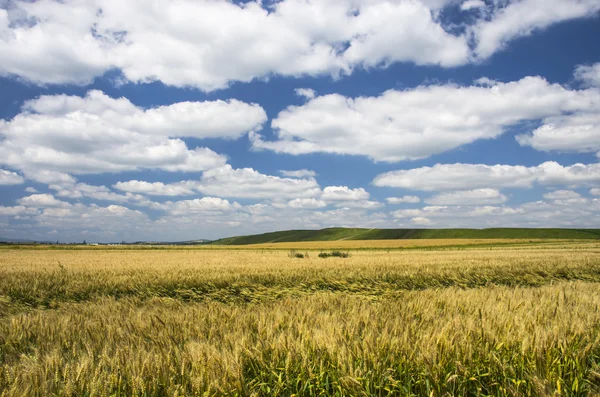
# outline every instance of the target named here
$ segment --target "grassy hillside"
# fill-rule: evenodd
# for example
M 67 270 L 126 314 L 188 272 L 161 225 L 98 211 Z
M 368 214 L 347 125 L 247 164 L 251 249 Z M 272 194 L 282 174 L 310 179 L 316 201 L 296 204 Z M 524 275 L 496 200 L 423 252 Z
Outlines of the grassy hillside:
M 454 238 L 477 239 L 485 238 L 502 239 L 508 238 L 523 239 L 538 239 L 542 238 L 565 239 L 600 239 L 600 229 L 550 229 L 504 228 L 476 229 L 372 229 L 350 228 L 328 228 L 320 230 L 294 230 L 274 232 L 254 235 L 225 238 L 214 241 L 209 244 L 222 245 L 239 245 L 284 242 L 320 241 L 359 240 L 410 239 L 449 239 Z

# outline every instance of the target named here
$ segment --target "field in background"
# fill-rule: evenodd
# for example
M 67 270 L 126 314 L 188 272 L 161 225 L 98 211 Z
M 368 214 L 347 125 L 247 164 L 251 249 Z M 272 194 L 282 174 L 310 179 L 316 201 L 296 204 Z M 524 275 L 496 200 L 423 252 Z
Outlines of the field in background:
M 220 239 L 209 243 L 217 245 L 241 245 L 271 243 L 315 241 L 367 240 L 442 239 L 589 239 L 596 240 L 600 239 L 600 229 L 528 228 L 499 228 L 477 229 L 390 229 L 338 228 L 327 228 L 319 230 L 291 230 L 244 236 L 239 236 Z
M 74 249 L 7 247 L 0 248 L 0 396 L 43 395 L 166 395 L 343 395 L 347 396 L 414 395 L 599 395 L 600 383 L 600 242 L 592 241 L 421 240 L 417 242 L 397 241 L 343 241 L 250 247 L 227 249 L 223 247 L 81 247 Z M 318 258 L 320 250 L 349 249 L 350 258 Z M 301 249 L 306 258 L 291 258 L 289 248 Z
M 517 248 L 542 248 L 561 247 L 568 245 L 571 249 L 597 246 L 599 242 L 592 239 L 517 239 L 504 238 L 493 239 L 489 238 L 471 239 L 464 238 L 448 239 L 435 238 L 435 239 L 345 240 L 302 241 L 262 243 L 235 245 L 201 244 L 180 245 L 155 243 L 139 244 L 106 244 L 98 245 L 64 244 L 12 244 L 0 245 L 0 253 L 4 250 L 76 250 L 99 251 L 115 250 L 119 251 L 168 250 L 172 251 L 195 250 L 211 251 L 216 250 L 292 250 L 290 249 L 311 251 L 328 250 L 409 250 L 487 248 L 494 249 Z
M 349 240 L 315 241 L 282 242 L 239 245 L 228 245 L 222 246 L 216 245 L 202 246 L 206 248 L 243 249 L 272 249 L 287 250 L 291 249 L 302 250 L 391 250 L 397 249 L 402 250 L 457 249 L 480 248 L 500 249 L 511 248 L 544 248 L 561 247 L 568 245 L 570 249 L 598 246 L 597 241 L 584 239 L 499 239 L 458 239 L 407 239 L 385 240 Z

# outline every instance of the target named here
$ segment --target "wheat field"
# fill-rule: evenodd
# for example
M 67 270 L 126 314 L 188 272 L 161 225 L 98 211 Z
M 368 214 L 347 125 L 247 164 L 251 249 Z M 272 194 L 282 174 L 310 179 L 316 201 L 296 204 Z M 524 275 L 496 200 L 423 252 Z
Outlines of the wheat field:
M 0 247 L 0 396 L 342 396 L 577 396 L 600 395 L 600 242 L 544 241 L 429 243 L 390 246 L 353 241 L 347 247 L 349 258 L 319 258 L 320 250 L 340 248 L 339 242 L 295 246 L 305 257 L 296 258 L 287 251 L 293 245 L 201 248 L 162 247 L 158 249 L 131 247 L 48 249 L 41 247 Z

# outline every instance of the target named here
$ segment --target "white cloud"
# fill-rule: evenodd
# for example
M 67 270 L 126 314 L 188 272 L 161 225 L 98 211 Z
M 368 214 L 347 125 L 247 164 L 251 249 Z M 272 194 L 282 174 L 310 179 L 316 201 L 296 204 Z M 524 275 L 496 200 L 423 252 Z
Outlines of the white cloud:
M 460 8 L 462 11 L 466 11 L 474 9 L 477 9 L 486 7 L 486 4 L 481 0 L 466 0 L 461 4 Z
M 280 170 L 279 172 L 285 177 L 301 178 L 305 178 L 306 177 L 311 178 L 316 176 L 316 174 L 314 171 L 305 169 L 300 169 L 302 170 Z
M 570 166 L 563 166 L 555 162 L 549 161 L 533 167 L 501 165 L 467 164 L 437 164 L 431 167 L 424 167 L 406 170 L 393 171 L 381 174 L 374 179 L 373 184 L 377 186 L 397 187 L 407 189 L 425 191 L 471 189 L 491 187 L 508 187 L 529 188 L 535 183 L 546 185 L 586 186 L 600 183 L 600 163 L 590 164 L 574 164 Z
M 168 202 L 156 206 L 157 209 L 162 209 L 167 211 L 174 215 L 182 215 L 184 216 L 197 213 L 201 213 L 217 211 L 230 211 L 241 206 L 236 203 L 230 203 L 228 200 L 214 197 L 202 197 L 204 198 L 190 200 L 186 200 L 174 202 Z
M 329 186 L 324 188 L 321 197 L 322 200 L 329 201 L 350 201 L 367 200 L 370 196 L 368 192 L 366 192 L 364 188 L 359 188 L 351 189 L 346 186 Z
M 29 170 L 25 172 L 26 178 L 37 182 L 50 185 L 51 184 L 76 184 L 76 179 L 72 176 L 68 174 L 59 172 L 42 169 L 36 169 L 34 170 Z
M 133 210 L 123 205 L 111 205 L 106 207 L 76 203 L 64 205 L 49 198 L 38 198 L 26 200 L 24 204 L 11 207 L 0 207 L 0 224 L 10 225 L 10 237 L 42 239 L 54 230 L 53 239 L 59 237 L 61 241 L 81 241 L 84 237 L 89 241 L 122 241 L 150 240 L 177 241 L 265 232 L 277 229 L 318 228 L 338 226 L 353 227 L 428 227 L 432 225 L 437 227 L 598 227 L 600 220 L 600 199 L 571 198 L 526 203 L 515 207 L 487 205 L 480 206 L 460 205 L 428 205 L 421 208 L 400 210 L 389 213 L 376 212 L 371 209 L 345 207 L 332 209 L 293 207 L 284 202 L 282 206 L 266 203 L 253 204 L 246 206 L 217 197 L 205 197 L 198 199 L 159 203 L 153 203 L 150 208 L 161 211 L 159 217 L 153 220 L 141 210 Z M 355 201 L 338 201 L 341 205 L 351 204 Z M 313 202 L 310 198 L 303 203 Z
M 421 199 L 417 196 L 412 196 L 406 195 L 402 197 L 390 197 L 386 198 L 386 201 L 390 204 L 414 203 L 420 203 Z
M 260 129 L 267 118 L 264 110 L 258 104 L 249 104 L 235 99 L 198 102 L 180 102 L 148 109 L 139 108 L 125 98 L 111 98 L 101 91 L 91 89 L 85 97 L 61 95 L 48 95 L 26 102 L 23 107 L 24 116 L 37 116 L 55 117 L 64 122 L 68 121 L 77 122 L 76 116 L 92 120 L 99 119 L 111 130 L 126 129 L 146 135 L 152 135 L 174 137 L 216 138 L 236 139 L 248 131 Z M 40 135 L 44 135 L 43 131 L 35 131 Z
M 33 215 L 37 213 L 37 208 L 29 208 L 22 205 L 17 206 L 0 206 L 0 216 L 9 217 L 19 216 L 24 215 Z
M 110 201 L 123 203 L 127 202 L 142 206 L 148 206 L 152 203 L 144 196 L 128 192 L 124 194 L 115 193 L 105 186 L 90 185 L 86 183 L 78 183 L 77 179 L 67 174 L 41 170 L 38 172 L 27 174 L 28 178 L 48 185 L 48 188 L 55 191 L 55 195 L 62 198 L 76 199 L 87 198 L 104 201 Z M 50 194 L 36 194 L 21 200 L 29 200 L 29 205 L 31 205 L 31 200 L 48 203 L 56 199 Z M 24 190 L 29 193 L 39 193 L 34 187 L 29 187 Z M 63 206 L 69 204 L 65 202 L 61 202 Z
M 161 196 L 177 196 L 190 195 L 194 194 L 191 182 L 183 182 L 171 184 L 165 184 L 161 182 L 150 182 L 134 180 L 124 182 L 118 182 L 112 186 L 116 189 L 127 192 Z
M 519 1 L 494 1 L 495 8 L 492 12 L 491 17 L 482 19 L 469 29 L 476 44 L 474 51 L 477 58 L 487 58 L 506 47 L 509 42 L 517 38 L 530 35 L 537 30 L 543 29 L 553 24 L 560 22 L 578 18 L 591 17 L 600 10 L 600 3 L 596 0 L 523 0 Z
M 42 213 L 36 218 L 38 228 L 45 228 L 60 231 L 62 236 L 73 236 L 78 240 L 83 236 L 90 234 L 101 236 L 108 236 L 103 239 L 110 239 L 115 242 L 114 236 L 124 237 L 133 233 L 141 234 L 148 227 L 149 219 L 146 214 L 138 210 L 133 210 L 121 205 L 111 205 L 104 207 L 93 204 L 87 206 L 82 204 L 78 204 L 68 208 L 45 208 Z M 134 239 L 130 237 L 130 241 Z
M 172 225 L 172 230 L 188 230 L 188 238 L 197 238 L 201 230 L 197 225 L 201 221 L 204 226 L 208 222 L 225 235 L 236 235 L 271 231 L 279 229 L 317 228 L 338 226 L 357 227 L 402 227 L 409 228 L 417 226 L 454 227 L 577 227 L 598 227 L 600 220 L 600 199 L 590 199 L 585 202 L 574 203 L 570 205 L 554 202 L 533 202 L 513 207 L 488 205 L 480 206 L 428 206 L 418 209 L 397 211 L 402 213 L 389 213 L 375 212 L 359 208 L 336 208 L 331 210 L 282 207 L 264 204 L 252 205 L 228 212 L 202 213 L 196 217 L 189 215 L 162 218 L 162 225 Z M 413 222 L 413 218 L 424 218 L 429 221 L 418 219 Z
M 514 39 L 562 21 L 594 15 L 600 7 L 596 0 L 544 0 L 496 1 L 484 8 L 482 0 L 467 0 L 460 5 L 463 10 L 478 8 L 484 11 L 465 34 L 451 34 L 452 26 L 444 25 L 439 15 L 443 8 L 460 0 L 285 0 L 274 2 L 253 1 L 241 2 L 202 0 L 156 1 L 150 6 L 144 3 L 112 0 L 30 1 L 16 0 L 0 11 L 0 76 L 14 76 L 40 84 L 87 84 L 111 70 L 120 70 L 124 82 L 146 83 L 156 81 L 179 87 L 196 87 L 206 91 L 224 88 L 236 81 L 247 82 L 272 76 L 309 76 L 350 74 L 357 68 L 385 67 L 393 62 L 409 62 L 420 65 L 456 66 L 488 57 Z M 468 45 L 475 42 L 474 56 Z
M 70 203 L 56 199 L 53 195 L 49 194 L 34 194 L 29 196 L 24 197 L 18 200 L 18 204 L 25 206 L 37 208 L 56 207 L 69 207 L 72 205 Z
M 222 167 L 213 169 L 203 172 L 202 176 L 195 186 L 196 190 L 208 195 L 224 197 L 255 198 L 266 198 L 270 199 L 279 198 L 308 198 L 318 196 L 321 192 L 319 186 L 315 179 L 284 178 L 263 174 L 251 168 L 233 169 L 229 164 Z
M 288 206 L 292 208 L 314 209 L 319 208 L 327 207 L 327 203 L 321 200 L 318 200 L 314 198 L 298 198 L 288 202 Z
M 575 114 L 548 118 L 544 120 L 543 125 L 536 129 L 530 135 L 524 134 L 516 136 L 518 143 L 524 146 L 530 146 L 537 150 L 544 151 L 550 151 L 554 150 L 566 152 L 596 152 L 600 151 L 600 113 L 577 113 Z
M 262 6 L 260 1 L 251 1 L 240 4 L 226 1 L 184 0 L 175 2 L 160 0 L 152 5 L 111 0 L 74 0 L 67 3 L 48 1 L 31 2 L 19 1 L 13 2 L 9 11 L 0 9 L 0 56 L 4 61 L 0 67 L 0 75 L 14 75 L 38 83 L 63 83 L 86 84 L 114 68 L 120 69 L 126 81 L 141 82 L 161 81 L 165 84 L 180 87 L 194 86 L 208 91 L 226 87 L 233 81 L 249 81 L 274 75 L 293 76 L 350 73 L 354 67 L 369 67 L 398 61 L 453 66 L 467 62 L 468 48 L 466 37 L 449 34 L 432 15 L 433 8 L 443 6 L 447 1 L 429 0 L 424 3 L 418 1 L 350 0 L 340 1 L 334 0 L 312 1 L 286 0 Z
M 14 172 L 6 170 L 0 169 L 0 186 L 5 185 L 15 185 L 24 183 L 24 179 L 18 174 Z
M 448 193 L 440 193 L 425 200 L 426 203 L 433 205 L 481 205 L 500 204 L 507 201 L 507 197 L 495 189 L 485 188 L 471 190 L 447 192 Z
M 225 158 L 209 149 L 200 147 L 190 150 L 182 140 L 174 137 L 221 138 L 236 138 L 247 132 L 259 129 L 267 117 L 261 107 L 237 101 L 187 102 L 146 110 L 137 107 L 125 98 L 113 99 L 98 91 L 91 91 L 84 97 L 58 95 L 42 97 L 25 103 L 20 114 L 10 121 L 0 121 L 0 136 L 5 138 L 0 143 L 0 162 L 24 171 L 27 177 L 38 180 L 46 180 L 45 173 L 51 177 L 60 173 L 82 174 L 158 168 L 170 171 L 199 171 L 225 164 Z
M 542 164 L 537 167 L 538 176 L 536 181 L 543 185 L 550 185 L 555 186 L 559 185 L 572 186 L 581 186 L 598 185 L 600 182 L 600 163 L 588 164 L 587 165 L 578 163 L 570 166 L 562 166 L 555 162 L 550 161 Z
M 581 65 L 576 68 L 575 75 L 576 78 L 581 81 L 588 86 L 593 86 L 600 87 L 600 62 L 592 65 Z
M 269 199 L 274 200 L 296 198 L 309 198 L 321 195 L 321 189 L 313 177 L 305 178 L 301 177 L 311 175 L 311 171 L 304 170 L 294 171 L 282 171 L 282 173 L 290 173 L 294 178 L 285 178 L 263 174 L 251 168 L 234 169 L 229 165 L 219 167 L 204 171 L 199 180 L 187 180 L 169 184 L 158 182 L 150 182 L 134 180 L 121 182 L 117 182 L 113 187 L 119 190 L 131 193 L 139 193 L 160 196 L 173 196 L 190 195 L 200 192 L 211 196 L 224 197 L 233 197 L 255 199 Z
M 437 164 L 431 167 L 426 167 L 404 170 L 392 171 L 378 175 L 372 183 L 377 186 L 397 187 L 406 189 L 426 191 L 483 188 L 487 186 L 504 187 L 530 187 L 535 179 L 535 172 L 530 168 L 523 166 L 497 165 L 492 166 L 481 164 Z
M 96 76 L 100 76 L 112 66 L 100 41 L 94 38 L 91 29 L 94 23 L 94 15 L 98 8 L 92 2 L 74 1 L 63 3 L 50 1 L 30 2 L 10 2 L 6 9 L 0 9 L 0 56 L 3 60 L 0 70 L 0 75 L 7 76 L 15 75 L 33 82 L 57 84 L 67 83 L 87 84 Z
M 384 204 L 377 201 L 368 200 L 371 195 L 362 188 L 358 188 L 352 189 L 346 186 L 329 186 L 324 188 L 319 198 L 298 198 L 290 201 L 286 204 L 292 208 L 297 208 L 312 209 L 323 208 L 330 204 L 338 208 L 371 209 L 381 208 Z
M 597 228 L 600 221 L 600 199 L 571 198 L 560 200 L 529 202 L 514 207 L 489 205 L 477 206 L 468 205 L 448 206 L 427 206 L 420 209 L 400 210 L 392 212 L 391 215 L 397 219 L 396 224 L 406 227 L 411 219 L 420 217 L 428 219 L 437 227 L 451 227 L 455 228 L 470 227 L 480 228 L 485 227 L 560 227 L 583 228 Z
M 525 213 L 525 209 L 507 207 L 501 206 L 484 205 L 482 206 L 426 206 L 421 209 L 405 210 L 399 210 L 392 213 L 393 216 L 400 219 L 407 218 L 417 218 L 424 217 L 442 225 L 452 224 L 452 222 L 457 222 L 457 226 L 461 226 L 471 224 L 478 221 L 484 224 L 484 221 L 493 220 L 494 217 L 521 214 Z
M 396 162 L 405 160 L 425 158 L 482 139 L 490 139 L 499 136 L 507 128 L 520 122 L 540 119 L 577 111 L 596 112 L 600 110 L 600 93 L 596 90 L 571 90 L 556 84 L 551 84 L 539 77 L 527 77 L 515 82 L 505 83 L 492 82 L 492 86 L 483 85 L 457 86 L 452 84 L 425 86 L 403 91 L 390 90 L 377 97 L 359 97 L 354 99 L 335 94 L 316 97 L 301 106 L 291 106 L 282 112 L 271 122 L 278 138 L 273 141 L 265 141 L 260 134 L 251 133 L 250 137 L 255 148 L 296 155 L 318 152 L 367 156 L 376 161 Z
M 348 48 L 343 54 L 343 59 L 350 65 L 360 65 L 367 68 L 390 64 L 396 62 L 413 62 L 418 65 L 436 64 L 447 67 L 463 64 L 468 59 L 469 49 L 464 36 L 456 36 L 449 34 L 437 23 L 433 22 L 431 10 L 419 2 L 395 1 L 366 1 L 355 19 L 354 27 L 359 35 L 353 37 Z
M 574 191 L 570 190 L 558 190 L 547 193 L 544 194 L 543 197 L 550 200 L 559 200 L 570 199 L 579 198 L 582 196 L 581 195 Z
M 553 200 L 553 204 L 563 206 L 567 206 L 584 205 L 588 203 L 588 199 L 581 197 L 577 198 L 573 198 L 559 199 Z
M 600 196 L 600 188 L 593 188 L 590 190 L 590 194 L 596 196 Z
M 411 222 L 415 224 L 415 225 L 426 226 L 430 225 L 433 223 L 430 219 L 423 217 L 416 217 L 411 219 Z
M 419 215 L 423 212 L 419 209 L 408 209 L 406 210 L 398 210 L 393 212 L 392 214 L 397 218 L 405 218 Z
M 356 200 L 354 201 L 339 201 L 334 203 L 334 206 L 340 208 L 354 208 L 371 209 L 375 209 L 380 208 L 384 206 L 384 204 L 377 201 L 369 200 Z
M 316 95 L 316 94 L 315 90 L 307 88 L 296 88 L 295 91 L 296 95 L 302 97 L 306 99 L 313 99 Z
M 80 241 L 88 236 L 93 236 L 97 239 L 104 241 L 119 241 L 123 239 L 134 241 L 136 236 L 149 230 L 150 221 L 147 215 L 142 212 L 118 205 L 110 205 L 106 207 L 102 207 L 95 204 L 87 205 L 78 203 L 70 204 L 57 200 L 50 195 L 33 195 L 17 201 L 24 203 L 22 205 L 11 207 L 0 207 L 0 217 L 12 218 L 10 235 L 20 238 L 43 240 L 51 236 L 55 241 L 58 235 L 61 241 Z
M 136 205 L 142 205 L 147 206 L 151 204 L 151 203 L 146 197 L 139 194 L 135 194 L 128 192 L 124 194 L 119 194 L 112 191 L 107 186 L 99 186 L 82 183 L 72 184 L 66 183 L 64 184 L 53 184 L 49 185 L 49 188 L 56 191 L 56 195 L 60 197 L 74 199 L 89 198 L 102 201 L 109 201 L 123 203 L 132 203 Z

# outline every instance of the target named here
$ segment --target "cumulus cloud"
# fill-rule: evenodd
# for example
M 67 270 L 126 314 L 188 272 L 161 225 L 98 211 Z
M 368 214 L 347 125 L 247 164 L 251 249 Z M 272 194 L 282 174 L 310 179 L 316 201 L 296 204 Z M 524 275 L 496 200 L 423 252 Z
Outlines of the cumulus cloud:
M 23 177 L 16 173 L 11 171 L 0 169 L 0 186 L 5 185 L 16 185 L 24 183 L 24 181 Z
M 406 195 L 402 197 L 390 197 L 386 198 L 386 201 L 390 204 L 414 203 L 420 203 L 421 199 L 417 196 L 414 196 Z
M 304 169 L 300 169 L 302 170 L 282 170 L 278 171 L 285 177 L 302 178 L 308 177 L 306 178 L 312 178 L 316 176 L 316 175 L 315 171 Z
M 251 168 L 234 169 L 229 165 L 204 171 L 199 180 L 188 180 L 167 184 L 160 182 L 150 182 L 135 180 L 118 182 L 112 186 L 119 190 L 131 193 L 136 193 L 159 196 L 180 196 L 197 194 L 198 192 L 212 196 L 223 197 L 232 197 L 254 199 L 272 199 L 310 198 L 321 195 L 321 190 L 317 182 L 312 176 L 312 171 L 305 170 L 293 171 L 282 171 L 295 177 L 289 178 L 263 174 Z
M 563 166 L 555 162 L 550 161 L 532 167 L 504 165 L 466 164 L 459 163 L 453 164 L 437 164 L 431 167 L 424 167 L 406 170 L 392 171 L 378 175 L 372 183 L 377 186 L 396 187 L 424 191 L 471 189 L 491 187 L 500 188 L 504 187 L 527 188 L 532 187 L 535 183 L 543 185 L 587 186 L 600 183 L 600 163 L 584 165 L 579 163 L 568 166 Z
M 27 176 L 38 180 L 62 173 L 84 174 L 145 169 L 161 169 L 169 171 L 199 171 L 223 165 L 226 161 L 225 157 L 203 147 L 190 149 L 180 137 L 235 139 L 249 131 L 259 130 L 266 119 L 265 111 L 259 106 L 234 100 L 228 101 L 184 102 L 145 110 L 138 107 L 125 98 L 112 98 L 99 91 L 89 91 L 85 97 L 59 95 L 43 96 L 25 103 L 22 112 L 9 121 L 0 121 L 0 136 L 4 138 L 0 143 L 0 162 L 17 169 L 24 170 Z
M 545 227 L 595 228 L 600 220 L 600 198 L 588 199 L 581 197 L 572 197 L 552 200 L 528 202 L 516 206 L 498 205 L 431 205 L 418 209 L 408 209 L 393 211 L 390 215 L 397 219 L 397 225 L 411 226 L 413 218 L 426 218 L 436 227 L 453 227 L 457 228 L 468 227 L 530 227 L 534 228 Z M 555 197 L 566 197 L 569 193 L 560 193 Z
M 544 151 L 579 152 L 600 152 L 600 113 L 574 113 L 576 114 L 548 118 L 544 120 L 543 125 L 536 129 L 530 134 L 523 134 L 516 137 L 517 141 L 524 146 L 530 146 L 537 150 Z
M 576 198 L 580 198 L 582 196 L 581 195 L 574 191 L 570 190 L 558 190 L 550 192 L 544 194 L 543 197 L 550 200 L 559 200 Z
M 430 225 L 433 223 L 430 219 L 423 217 L 415 217 L 411 219 L 411 223 L 416 224 L 414 225 L 426 226 Z
M 178 202 L 167 202 L 163 204 L 156 205 L 155 208 L 167 211 L 173 215 L 181 215 L 186 216 L 192 214 L 219 211 L 230 211 L 236 208 L 242 207 L 237 203 L 230 203 L 228 200 L 214 197 L 204 197 L 199 199 L 176 201 Z
M 144 83 L 154 81 L 178 87 L 192 86 L 208 91 L 226 87 L 233 81 L 245 82 L 274 75 L 294 76 L 350 73 L 355 67 L 368 67 L 400 62 L 454 66 L 468 61 L 467 37 L 449 34 L 432 15 L 435 7 L 444 5 L 446 1 L 387 1 L 381 0 L 309 1 L 285 0 L 264 6 L 260 0 L 241 3 L 203 0 L 159 1 L 150 5 L 134 2 L 125 3 L 112 0 L 75 0 L 65 3 L 46 0 L 38 2 L 15 1 L 8 10 L 0 8 L 0 56 L 4 61 L 0 67 L 0 75 L 14 75 L 38 83 L 63 83 L 86 84 L 111 69 L 119 69 L 127 81 Z
M 10 228 L 5 231 L 18 238 L 44 240 L 53 235 L 55 240 L 58 234 L 61 241 L 80 241 L 88 236 L 93 236 L 96 240 L 109 241 L 120 241 L 124 239 L 134 241 L 135 237 L 148 231 L 151 222 L 147 215 L 141 211 L 133 210 L 121 205 L 100 206 L 96 204 L 87 205 L 79 203 L 70 203 L 59 200 L 49 194 L 39 194 L 25 197 L 17 200 L 18 205 L 10 207 L 0 207 L 0 221 L 10 219 Z
M 597 112 L 600 108 L 600 92 L 594 89 L 582 90 L 571 90 L 556 84 L 551 84 L 539 77 L 527 77 L 518 81 L 506 83 L 493 82 L 489 85 L 458 86 L 453 84 L 422 86 L 404 91 L 390 90 L 377 97 L 348 98 L 338 94 L 319 96 L 300 106 L 291 106 L 282 112 L 271 122 L 278 139 L 268 142 L 258 133 L 251 133 L 250 137 L 255 148 L 296 155 L 316 152 L 367 156 L 375 161 L 396 162 L 406 160 L 425 158 L 478 140 L 495 138 L 511 126 L 524 121 L 543 119 L 573 112 Z
M 506 47 L 509 42 L 517 38 L 527 36 L 538 30 L 543 29 L 553 24 L 564 21 L 593 16 L 600 10 L 600 3 L 596 0 L 523 0 L 519 1 L 497 1 L 492 3 L 494 9 L 490 11 L 490 16 L 482 19 L 468 29 L 476 44 L 474 51 L 476 58 L 488 58 L 496 52 Z
M 593 188 L 590 190 L 590 194 L 596 196 L 600 196 L 600 188 Z
M 546 0 L 494 1 L 486 8 L 481 0 L 467 0 L 460 5 L 463 10 L 485 10 L 464 34 L 454 34 L 437 16 L 444 7 L 459 2 L 454 0 L 401 1 L 397 0 L 284 0 L 276 2 L 249 1 L 237 2 L 204 0 L 156 1 L 152 5 L 111 0 L 29 1 L 17 0 L 8 3 L 0 12 L 0 76 L 14 76 L 40 84 L 87 84 L 110 70 L 118 69 L 124 81 L 142 83 L 157 81 L 176 87 L 196 87 L 206 91 L 224 88 L 236 81 L 246 82 L 271 76 L 308 76 L 349 74 L 358 68 L 384 67 L 395 62 L 409 62 L 419 65 L 436 65 L 451 67 L 486 58 L 505 47 L 510 41 L 562 21 L 594 15 L 600 7 L 596 0 Z
M 393 211 L 392 215 L 397 218 L 411 218 L 421 216 L 429 213 L 430 214 L 444 210 L 449 207 L 443 206 L 427 206 L 420 209 L 404 209 Z
M 464 36 L 455 36 L 447 33 L 445 29 L 437 23 L 433 22 L 431 9 L 418 2 L 399 1 L 395 2 L 384 1 L 374 2 L 364 1 L 355 20 L 360 36 L 356 36 L 349 42 L 349 46 L 342 55 L 342 59 L 350 65 L 359 65 L 367 68 L 390 64 L 396 62 L 413 62 L 419 65 L 438 64 L 446 67 L 459 65 L 465 63 L 468 57 L 469 49 Z
M 49 185 L 49 188 L 55 191 L 57 196 L 64 198 L 79 199 L 84 198 L 88 198 L 101 201 L 107 201 L 123 203 L 131 203 L 135 205 L 148 206 L 152 203 L 145 196 L 128 192 L 124 194 L 115 193 L 105 186 L 90 185 L 85 183 L 67 184 L 53 184 Z
M 21 205 L 16 206 L 0 206 L 0 216 L 7 217 L 12 217 L 24 215 L 33 215 L 38 213 L 37 208 L 32 207 L 28 207 Z
M 592 65 L 581 65 L 577 67 L 575 73 L 575 77 L 586 85 L 589 86 L 593 86 L 600 87 L 600 62 Z
M 195 189 L 205 194 L 224 197 L 255 198 L 308 198 L 318 196 L 321 191 L 318 184 L 314 178 L 305 179 L 293 178 L 284 178 L 263 174 L 251 168 L 234 169 L 229 165 L 228 165 L 203 172 L 202 176 L 196 185 Z
M 70 203 L 56 199 L 53 195 L 49 194 L 34 194 L 19 199 L 18 202 L 20 205 L 37 208 L 54 207 L 69 207 L 72 205 Z
M 486 7 L 486 4 L 481 0 L 466 0 L 461 4 L 460 8 L 462 11 L 466 11 L 474 9 L 477 9 Z
M 307 88 L 297 88 L 299 89 L 295 89 L 295 91 L 296 95 L 307 99 L 313 99 L 316 95 L 316 94 L 315 90 Z
M 437 205 L 483 205 L 500 204 L 507 201 L 507 197 L 495 189 L 485 188 L 477 189 L 462 191 L 456 191 L 437 194 L 425 200 L 426 204 Z
M 598 185 L 600 182 L 600 163 L 586 164 L 577 163 L 570 166 L 564 166 L 552 161 L 548 161 L 536 167 L 538 172 L 537 181 L 539 184 L 557 186 L 562 185 L 571 187 L 574 186 L 583 186 Z
M 367 200 L 370 196 L 368 192 L 366 192 L 364 188 L 358 188 L 352 189 L 346 186 L 329 186 L 324 188 L 321 197 L 321 199 L 328 201 L 350 201 Z
M 24 175 L 30 180 L 48 185 L 53 184 L 76 184 L 76 178 L 66 173 L 64 173 L 42 169 L 35 169 L 33 170 L 27 170 Z
M 334 206 L 340 208 L 354 208 L 371 209 L 375 209 L 380 208 L 384 206 L 384 204 L 377 201 L 371 200 L 356 200 L 354 201 L 339 201 L 334 203 Z
M 588 202 L 588 199 L 581 197 L 581 195 L 574 191 L 568 190 L 557 190 L 552 192 L 546 193 L 543 196 L 545 199 L 550 200 L 557 205 L 573 205 L 584 204 Z
M 525 203 L 514 207 L 502 205 L 429 205 L 416 209 L 404 209 L 389 213 L 377 212 L 372 209 L 343 207 L 327 209 L 316 199 L 292 201 L 306 206 L 275 205 L 266 202 L 244 206 L 221 198 L 212 197 L 152 204 L 151 208 L 160 214 L 152 220 L 143 211 L 131 209 L 124 205 L 110 205 L 105 207 L 94 204 L 87 205 L 80 203 L 65 205 L 46 197 L 28 199 L 14 206 L 0 207 L 0 222 L 11 225 L 11 235 L 17 237 L 40 238 L 53 231 L 62 240 L 80 241 L 84 236 L 89 241 L 184 240 L 264 232 L 276 229 L 318 228 L 338 226 L 355 227 L 523 227 L 596 227 L 600 216 L 600 198 L 569 198 Z M 317 203 L 316 208 L 309 208 L 311 203 Z M 339 201 L 341 205 L 354 201 Z
M 289 201 L 287 205 L 292 208 L 302 208 L 313 209 L 327 207 L 327 202 L 313 198 L 298 198 L 293 200 Z
M 77 179 L 70 175 L 57 172 L 51 172 L 42 170 L 38 172 L 27 174 L 28 178 L 47 185 L 49 189 L 55 191 L 54 195 L 59 197 L 78 200 L 84 198 L 106 201 L 125 203 L 129 202 L 141 206 L 149 206 L 151 203 L 145 196 L 128 192 L 124 194 L 116 193 L 106 186 L 91 185 L 86 183 L 77 182 Z M 26 200 L 45 198 L 47 200 L 53 200 L 54 196 L 50 194 L 39 194 L 30 196 Z M 24 190 L 29 193 L 39 193 L 34 187 L 29 187 Z
M 76 204 L 67 208 L 46 208 L 31 220 L 36 227 L 38 235 L 44 235 L 44 231 L 56 230 L 62 239 L 68 239 L 79 241 L 83 237 L 89 236 L 104 241 L 119 241 L 124 240 L 135 241 L 135 237 L 145 232 L 151 223 L 150 219 L 144 212 L 119 205 L 99 206 L 95 204 L 88 205 Z
M 325 207 L 329 204 L 339 208 L 346 208 L 375 209 L 384 206 L 379 201 L 369 200 L 370 194 L 363 188 L 358 188 L 352 189 L 346 186 L 329 186 L 324 188 L 319 198 L 298 198 L 288 202 L 288 206 L 294 208 L 321 208 Z
M 118 190 L 133 193 L 137 193 L 160 196 L 181 196 L 194 194 L 191 182 L 185 182 L 169 184 L 165 184 L 161 182 L 150 182 L 134 180 L 124 182 L 117 182 L 113 187 Z

